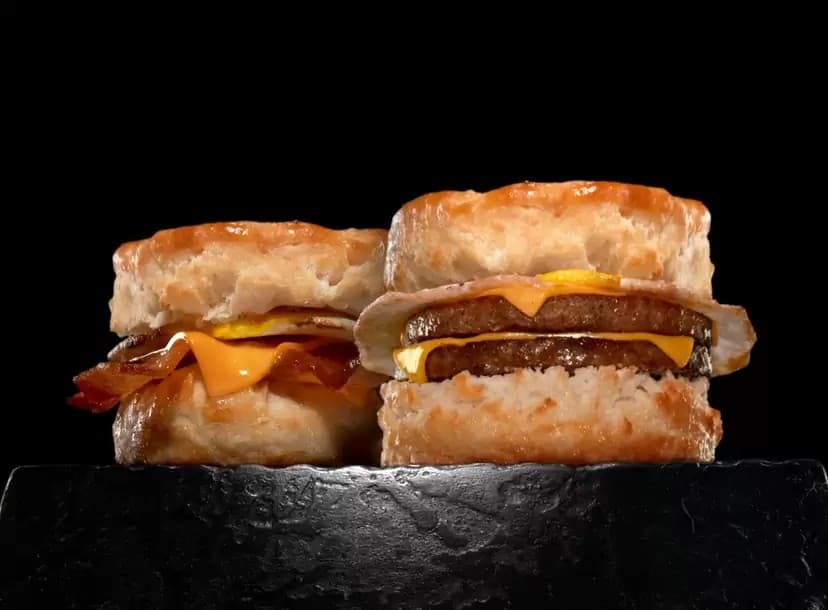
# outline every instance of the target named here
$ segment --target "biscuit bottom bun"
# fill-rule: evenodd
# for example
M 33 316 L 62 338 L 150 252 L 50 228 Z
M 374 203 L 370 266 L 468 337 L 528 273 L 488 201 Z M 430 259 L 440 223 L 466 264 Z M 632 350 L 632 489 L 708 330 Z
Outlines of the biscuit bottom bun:
M 197 367 L 191 366 L 178 370 L 159 384 L 147 386 L 122 400 L 113 428 L 116 460 L 120 463 L 186 464 L 210 464 L 227 465 L 247 463 L 275 465 L 287 465 L 300 463 L 333 464 L 344 462 L 371 463 L 379 453 L 379 439 L 376 433 L 376 409 L 379 399 L 365 399 L 361 396 L 371 391 L 370 384 L 359 388 L 356 378 L 339 392 L 330 392 L 319 386 L 296 384 L 286 388 L 263 382 L 220 399 L 209 397 Z
M 520 369 L 511 374 L 479 377 L 463 372 L 445 381 L 418 384 L 391 380 L 382 389 L 384 404 L 378 416 L 383 433 L 382 465 L 544 462 L 579 464 L 620 461 L 659 462 L 678 460 L 711 461 L 722 434 L 720 413 L 707 404 L 708 379 L 702 377 L 692 380 L 667 375 L 658 380 L 634 369 L 605 366 L 577 368 L 571 376 L 563 367 L 552 367 L 543 371 Z
M 337 231 L 301 222 L 274 223 L 237 222 L 208 224 L 162 231 L 145 240 L 124 244 L 113 255 L 115 275 L 109 328 L 125 339 L 110 352 L 106 360 L 74 377 L 78 392 L 68 400 L 72 406 L 100 413 L 120 405 L 113 429 L 115 456 L 118 463 L 260 465 L 378 463 L 381 432 L 375 419 L 380 402 L 378 387 L 387 377 L 362 368 L 353 335 L 357 314 L 384 291 L 382 279 L 387 231 L 355 229 Z

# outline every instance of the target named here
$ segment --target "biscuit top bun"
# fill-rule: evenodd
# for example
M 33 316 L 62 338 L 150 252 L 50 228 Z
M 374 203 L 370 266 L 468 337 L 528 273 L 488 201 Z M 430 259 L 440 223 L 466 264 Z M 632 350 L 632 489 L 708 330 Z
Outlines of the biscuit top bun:
M 334 230 L 302 222 L 267 223 L 233 222 L 200 225 L 161 231 L 148 239 L 124 244 L 114 254 L 113 263 L 116 274 L 113 297 L 110 302 L 112 330 L 122 336 L 145 333 L 171 323 L 199 320 L 207 322 L 226 322 L 242 316 L 265 313 L 277 307 L 300 307 L 327 308 L 354 315 L 383 292 L 382 272 L 386 247 L 386 230 L 360 229 Z
M 710 225 L 710 213 L 700 202 L 673 196 L 663 189 L 607 182 L 576 181 L 561 183 L 519 183 L 483 193 L 448 191 L 424 195 L 403 206 L 394 216 L 389 235 L 385 280 L 388 290 L 408 292 L 502 274 L 533 275 L 560 269 L 589 269 L 631 278 L 664 281 L 702 297 L 710 297 L 713 268 L 710 259 L 708 236 Z

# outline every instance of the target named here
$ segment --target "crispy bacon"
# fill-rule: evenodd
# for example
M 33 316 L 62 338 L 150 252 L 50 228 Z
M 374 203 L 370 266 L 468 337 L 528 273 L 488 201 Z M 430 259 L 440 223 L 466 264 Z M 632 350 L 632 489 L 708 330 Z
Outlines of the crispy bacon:
M 105 362 L 83 372 L 73 379 L 79 391 L 67 401 L 70 405 L 96 412 L 104 412 L 114 407 L 123 397 L 136 391 L 153 380 L 165 378 L 173 372 L 190 351 L 189 345 L 183 341 L 177 341 L 165 348 L 126 362 L 112 361 Z
M 104 412 L 116 406 L 122 398 L 139 390 L 148 384 L 166 378 L 176 370 L 190 353 L 189 344 L 185 341 L 176 341 L 171 344 L 161 343 L 162 349 L 157 349 L 159 338 L 153 337 L 151 341 L 125 344 L 111 352 L 109 361 L 81 373 L 74 380 L 79 392 L 67 400 L 70 405 L 94 412 Z M 269 375 L 270 379 L 289 384 L 305 383 L 310 380 L 334 391 L 344 387 L 359 365 L 357 350 L 353 343 L 316 338 L 303 344 L 301 348 L 293 348 L 280 352 Z M 137 348 L 144 352 L 149 346 L 156 347 L 155 351 L 125 360 L 129 351 Z
M 283 352 L 274 364 L 270 374 L 270 378 L 284 379 L 288 380 L 298 378 L 304 374 L 310 374 L 322 384 L 331 389 L 338 389 L 344 385 L 359 364 L 358 355 L 355 345 L 351 343 L 339 342 L 323 345 L 311 351 L 293 350 Z
M 272 393 L 290 398 L 302 404 L 319 407 L 338 407 L 343 404 L 343 400 L 355 406 L 370 408 L 377 408 L 381 402 L 378 390 L 381 384 L 388 377 L 370 372 L 359 365 L 344 385 L 336 390 L 318 383 L 309 382 L 302 378 L 278 378 L 271 376 L 269 380 L 269 388 Z
M 110 361 L 121 362 L 126 362 L 137 359 L 150 353 L 162 349 L 166 346 L 174 332 L 168 329 L 162 330 L 158 329 L 145 335 L 135 336 L 130 336 L 124 339 L 108 353 L 107 358 Z

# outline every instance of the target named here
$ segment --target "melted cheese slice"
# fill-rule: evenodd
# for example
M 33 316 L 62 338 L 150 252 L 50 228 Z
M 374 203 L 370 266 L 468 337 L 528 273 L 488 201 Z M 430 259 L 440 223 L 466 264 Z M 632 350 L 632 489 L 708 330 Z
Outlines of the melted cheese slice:
M 308 350 L 318 346 L 321 341 L 293 342 L 283 342 L 273 346 L 254 342 L 239 342 L 229 343 L 214 338 L 202 332 L 190 331 L 176 333 L 170 340 L 168 346 L 176 341 L 183 340 L 187 341 L 199 366 L 207 393 L 213 397 L 226 395 L 243 390 L 254 385 L 266 377 L 281 354 L 294 349 Z
M 426 370 L 426 362 L 430 353 L 437 348 L 449 345 L 462 345 L 483 341 L 520 340 L 531 340 L 547 337 L 577 338 L 584 337 L 616 341 L 647 341 L 655 345 L 676 363 L 679 368 L 685 366 L 689 360 L 692 352 L 694 341 L 692 337 L 680 336 L 670 336 L 639 332 L 622 333 L 618 332 L 552 333 L 547 334 L 537 333 L 504 332 L 500 333 L 486 333 L 466 338 L 442 338 L 430 340 L 395 350 L 393 355 L 395 363 L 411 382 L 424 383 L 428 381 Z
M 475 297 L 488 296 L 500 296 L 507 300 L 516 308 L 529 317 L 535 316 L 544 303 L 551 297 L 570 294 L 593 294 L 614 295 L 625 294 L 620 288 L 621 276 L 608 274 L 586 270 L 573 269 L 556 271 L 536 276 L 546 284 L 542 287 L 528 286 L 504 286 L 491 289 L 478 293 Z

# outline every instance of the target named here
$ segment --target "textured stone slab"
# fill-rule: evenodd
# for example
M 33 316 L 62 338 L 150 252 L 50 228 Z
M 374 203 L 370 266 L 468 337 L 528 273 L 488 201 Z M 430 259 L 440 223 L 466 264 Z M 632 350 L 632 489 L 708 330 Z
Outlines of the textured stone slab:
M 13 472 L 0 508 L 0 600 L 8 607 L 101 608 L 212 607 L 434 607 L 699 608 L 825 608 L 828 603 L 828 489 L 824 467 L 812 460 L 776 463 L 752 461 L 706 465 L 568 467 L 536 465 L 393 469 L 235 468 L 24 467 Z

